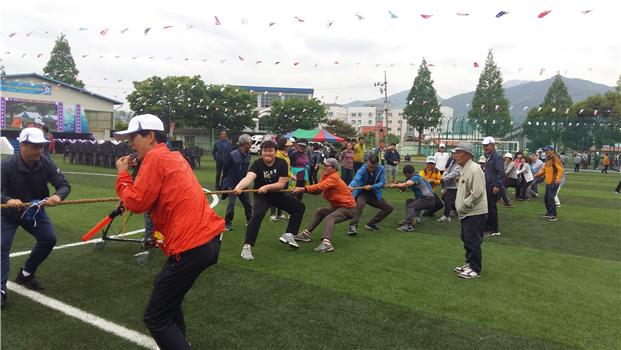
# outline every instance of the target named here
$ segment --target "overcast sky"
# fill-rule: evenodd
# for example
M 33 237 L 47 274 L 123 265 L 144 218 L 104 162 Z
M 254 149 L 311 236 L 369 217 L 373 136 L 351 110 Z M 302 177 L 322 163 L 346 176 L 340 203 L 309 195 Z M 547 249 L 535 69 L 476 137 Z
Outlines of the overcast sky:
M 48 59 L 54 40 L 61 31 L 67 35 L 81 77 L 89 90 L 122 100 L 132 88 L 131 81 L 144 79 L 153 75 L 200 75 L 208 83 L 314 88 L 316 97 L 326 102 L 346 103 L 358 99 L 380 98 L 379 89 L 372 84 L 383 79 L 383 70 L 387 71 L 390 94 L 410 88 L 422 58 L 427 58 L 438 94 L 445 98 L 475 89 L 488 49 L 492 48 L 505 80 L 543 80 L 559 72 L 569 77 L 585 79 L 609 85 L 615 85 L 621 71 L 621 43 L 618 32 L 621 2 L 616 0 L 541 0 L 483 1 L 479 0 L 351 1 L 322 0 L 298 1 L 129 1 L 4 1 L 0 12 L 2 59 L 8 73 L 41 72 Z M 546 9 L 552 12 L 538 20 L 537 15 Z M 496 18 L 498 11 L 508 11 L 507 15 Z M 216 26 L 214 16 L 218 17 L 221 25 Z M 420 14 L 433 16 L 424 20 Z M 399 17 L 392 19 L 389 11 Z M 477 61 L 481 68 L 472 67 Z M 145 35 L 146 27 L 153 28 Z

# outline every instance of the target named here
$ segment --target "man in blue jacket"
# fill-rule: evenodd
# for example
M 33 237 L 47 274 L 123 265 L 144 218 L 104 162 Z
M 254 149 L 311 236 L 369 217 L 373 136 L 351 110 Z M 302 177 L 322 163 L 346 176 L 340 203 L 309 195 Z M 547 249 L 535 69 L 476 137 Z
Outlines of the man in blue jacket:
M 352 236 L 357 234 L 357 225 L 365 205 L 368 204 L 381 210 L 364 226 L 370 230 L 377 231 L 380 229 L 377 224 L 380 222 L 394 210 L 393 206 L 382 197 L 382 189 L 385 183 L 385 176 L 384 167 L 379 164 L 379 159 L 377 155 L 371 154 L 368 159 L 355 174 L 354 178 L 349 185 L 349 187 L 365 187 L 362 189 L 357 189 L 352 192 L 356 200 L 355 214 L 351 221 L 348 234 Z
M 37 128 L 31 127 L 22 130 L 19 137 L 20 147 L 19 153 L 2 160 L 1 169 L 1 202 L 9 207 L 1 209 L 1 290 L 2 307 L 7 299 L 6 290 L 9 268 L 9 253 L 18 225 L 35 237 L 36 243 L 26 261 L 18 273 L 15 282 L 29 289 L 37 291 L 44 289 L 43 285 L 34 277 L 37 269 L 49 255 L 56 243 L 56 236 L 54 228 L 50 219 L 46 213 L 44 206 L 56 206 L 69 195 L 71 188 L 61 171 L 50 158 L 43 156 L 44 148 L 49 142 L 44 136 L 43 132 Z M 41 206 L 25 207 L 24 203 L 43 200 Z M 52 184 L 56 190 L 51 196 L 49 193 L 48 182 Z
M 490 236 L 495 236 L 500 235 L 499 226 L 497 207 L 497 204 L 503 184 L 504 170 L 504 161 L 495 149 L 495 141 L 493 137 L 489 136 L 484 138 L 482 143 L 486 159 L 487 159 L 484 172 L 485 177 L 488 211 L 486 230 Z
M 250 149 L 252 142 L 251 136 L 244 134 L 239 137 L 238 144 L 238 149 L 231 152 L 223 167 L 222 182 L 220 188 L 224 190 L 229 190 L 234 189 L 237 185 L 247 174 L 250 163 Z M 226 210 L 225 223 L 225 229 L 230 232 L 233 228 L 232 224 L 234 217 L 234 212 L 236 199 L 239 198 L 244 208 L 246 221 L 250 220 L 252 213 L 252 207 L 250 200 L 249 193 L 243 192 L 238 195 L 232 194 L 228 194 L 228 205 Z
M 228 138 L 227 132 L 223 130 L 220 132 L 219 139 L 213 146 L 212 151 L 213 158 L 216 163 L 216 175 L 215 184 L 218 190 L 221 180 L 221 175 L 226 161 L 233 149 L 232 145 Z

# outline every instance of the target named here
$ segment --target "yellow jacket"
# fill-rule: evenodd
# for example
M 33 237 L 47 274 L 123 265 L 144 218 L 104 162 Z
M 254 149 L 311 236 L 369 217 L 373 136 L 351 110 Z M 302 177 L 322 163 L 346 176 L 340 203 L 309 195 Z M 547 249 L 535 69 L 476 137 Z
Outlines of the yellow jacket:
M 427 180 L 432 186 L 432 191 L 436 192 L 435 191 L 437 185 L 441 184 L 442 178 L 441 174 L 440 174 L 439 170 L 436 169 L 432 172 L 428 172 L 426 168 L 419 172 L 419 175 Z
M 366 145 L 364 145 L 360 146 L 360 143 L 356 143 L 356 144 L 354 147 L 354 161 L 357 162 L 364 162 L 364 155 L 366 151 Z
M 290 179 L 293 178 L 293 175 L 291 171 L 290 159 L 288 153 L 285 151 L 277 150 L 276 153 L 276 157 L 279 158 L 284 159 L 287 164 L 288 171 L 288 175 Z
M 561 162 L 558 156 L 555 154 L 547 157 L 544 165 L 535 176 L 539 177 L 545 174 L 545 183 L 549 185 L 561 181 L 563 174 L 563 167 Z
M 604 166 L 608 166 L 609 164 L 609 158 L 608 156 L 604 156 L 603 160 L 603 164 Z

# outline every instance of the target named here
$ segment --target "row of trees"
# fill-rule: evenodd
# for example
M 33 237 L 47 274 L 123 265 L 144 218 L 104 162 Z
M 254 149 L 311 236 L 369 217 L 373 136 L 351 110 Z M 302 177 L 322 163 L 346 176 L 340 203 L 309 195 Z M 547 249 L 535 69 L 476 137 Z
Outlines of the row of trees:
M 250 92 L 233 86 L 217 85 L 206 85 L 200 76 L 170 76 L 165 78 L 154 76 L 139 82 L 134 82 L 134 91 L 126 97 L 131 109 L 137 113 L 152 113 L 163 117 L 166 125 L 173 122 L 180 126 L 218 128 L 238 131 L 254 126 L 257 120 L 256 97 Z M 574 104 L 561 79 L 558 75 L 541 105 L 530 110 L 523 130 L 536 147 L 551 143 L 561 143 L 568 147 L 579 149 L 592 145 L 601 145 L 618 139 L 621 124 L 619 114 L 621 110 L 621 76 L 616 91 L 602 96 L 594 96 Z M 502 137 L 512 131 L 512 126 L 508 100 L 504 94 L 502 74 L 494 61 L 493 53 L 490 49 L 476 88 L 468 118 L 472 127 L 477 128 L 481 134 Z M 277 134 L 282 134 L 297 128 L 311 129 L 327 122 L 327 129 L 334 134 L 347 138 L 356 136 L 356 131 L 351 125 L 338 121 L 327 121 L 325 108 L 318 99 L 276 99 L 273 104 L 270 112 L 262 116 L 262 122 L 266 129 Z M 423 58 L 408 96 L 403 113 L 409 124 L 422 136 L 425 129 L 434 128 L 440 124 L 442 116 L 428 63 Z M 44 71 L 46 76 L 80 87 L 85 85 L 78 78 L 78 70 L 72 57 L 70 48 L 65 36 L 61 35 L 56 42 Z M 590 117 L 596 109 L 600 112 L 596 118 Z M 419 151 L 423 140 L 419 137 Z

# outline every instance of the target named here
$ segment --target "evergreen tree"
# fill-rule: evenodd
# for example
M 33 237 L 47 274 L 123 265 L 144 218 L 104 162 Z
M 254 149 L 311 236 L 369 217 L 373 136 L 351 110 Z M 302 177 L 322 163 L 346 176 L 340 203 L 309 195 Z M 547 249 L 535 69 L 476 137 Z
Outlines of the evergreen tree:
M 356 129 L 349 124 L 345 122 L 340 120 L 333 119 L 326 122 L 325 129 L 334 135 L 348 139 L 352 138 L 356 136 Z
M 479 80 L 472 102 L 472 108 L 468 113 L 469 120 L 486 136 L 493 136 L 500 137 L 505 135 L 511 129 L 511 118 L 509 110 L 509 102 L 504 93 L 502 76 L 500 71 L 494 61 L 493 52 L 490 48 L 486 61 L 484 69 L 480 76 Z
M 73 58 L 71 54 L 71 49 L 67 40 L 64 34 L 60 34 L 62 35 L 55 41 L 55 45 L 51 52 L 49 60 L 43 70 L 45 76 L 80 88 L 84 88 L 84 83 L 77 78 L 79 72 L 76 66 Z
M 563 81 L 560 75 L 557 75 L 554 80 L 547 93 L 542 104 L 538 107 L 532 108 L 529 112 L 524 126 L 524 130 L 535 147 L 542 147 L 551 143 L 557 148 L 557 143 L 562 137 L 567 124 L 569 123 L 568 111 L 572 106 L 573 102 Z
M 425 59 L 423 59 L 412 87 L 406 99 L 406 106 L 403 111 L 403 115 L 407 120 L 409 125 L 413 126 L 418 132 L 419 137 L 418 154 L 421 155 L 421 146 L 424 129 L 428 128 L 435 127 L 439 124 L 442 116 L 437 98 L 436 91 L 433 85 L 433 81 Z

